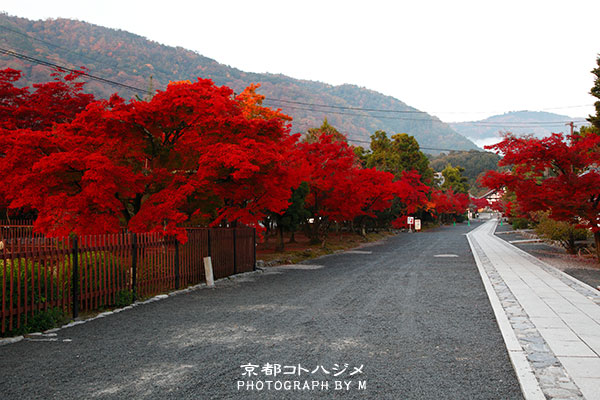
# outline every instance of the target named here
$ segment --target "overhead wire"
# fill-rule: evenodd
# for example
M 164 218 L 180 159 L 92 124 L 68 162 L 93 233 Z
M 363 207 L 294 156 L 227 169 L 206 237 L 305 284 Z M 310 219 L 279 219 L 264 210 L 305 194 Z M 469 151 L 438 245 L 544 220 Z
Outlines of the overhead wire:
M 418 110 L 392 110 L 388 109 L 368 108 L 357 107 L 343 106 L 330 105 L 314 103 L 302 102 L 276 98 L 270 97 L 265 97 L 265 100 L 271 102 L 277 102 L 295 104 L 336 109 L 351 110 L 359 111 L 393 113 L 413 113 L 428 114 L 427 112 Z
M 146 91 L 143 89 L 121 83 L 96 76 L 95 75 L 83 72 L 60 65 L 35 58 L 11 50 L 5 49 L 0 47 L 0 54 L 4 54 L 41 65 L 49 67 L 76 73 L 81 73 L 81 75 L 101 82 L 145 93 Z M 465 149 L 430 148 L 421 146 L 420 148 L 429 150 L 440 151 L 470 151 Z M 351 142 L 364 143 L 370 144 L 370 141 L 355 139 L 347 139 Z M 417 120 L 427 121 L 429 119 L 412 119 Z M 335 112 L 337 113 L 353 115 L 351 113 L 347 113 Z M 314 110 L 306 109 L 310 111 L 316 111 Z M 392 116 L 387 118 L 393 118 Z
M 28 34 L 7 26 L 0 24 L 0 29 L 10 32 L 47 45 L 57 49 L 62 49 L 60 50 L 66 51 L 65 56 L 73 53 L 79 56 L 91 61 L 95 63 L 100 63 L 106 65 L 106 64 L 99 60 L 93 58 L 81 53 L 77 52 L 73 49 L 69 49 L 46 40 L 40 39 Z M 115 63 L 112 67 L 119 67 Z
M 0 54 L 3 54 L 40 65 L 55 69 L 76 73 L 94 80 L 115 86 L 135 91 L 143 94 L 147 93 L 147 90 L 108 79 L 79 70 L 53 63 L 30 56 L 0 47 Z
M 414 109 L 412 110 L 395 110 L 376 108 L 331 105 L 319 103 L 314 103 L 283 99 L 266 96 L 265 101 L 272 103 L 285 103 L 280 105 L 288 109 L 292 109 L 333 114 L 353 116 L 366 118 L 400 120 L 415 121 L 435 121 L 442 122 L 438 117 L 432 116 L 427 112 Z M 461 124 L 490 127 L 519 127 L 550 126 L 572 122 L 581 123 L 585 123 L 585 120 L 571 120 L 567 121 L 505 122 L 479 121 L 461 122 Z M 342 110 L 371 112 L 405 114 L 424 114 L 430 116 L 430 118 L 416 118 L 392 117 L 381 115 L 362 114 L 316 109 L 314 108 L 322 108 Z M 2 53 L 7 54 L 7 50 L 15 54 L 9 54 L 28 61 L 52 67 L 70 71 L 75 71 L 75 69 L 62 66 L 32 57 L 10 50 L 2 49 Z M 141 93 L 147 93 L 147 90 L 118 82 L 93 74 L 85 73 L 84 75 L 92 79 L 131 90 Z M 19 31 L 0 24 L 0 28 L 66 51 L 68 55 L 74 51 L 53 43 Z M 105 64 L 104 62 L 94 59 L 82 54 L 76 53 L 83 57 L 96 63 Z M 293 107 L 285 104 L 294 104 L 308 106 L 312 108 Z M 563 107 L 555 107 L 547 109 L 573 108 L 581 106 L 565 106 Z M 442 112 L 445 113 L 464 113 L 462 112 Z M 118 65 L 114 65 L 111 67 L 118 67 Z
M 124 67 L 130 67 L 134 71 L 139 68 L 139 65 L 134 65 L 121 60 L 114 63 L 108 63 L 105 61 L 94 58 L 80 52 L 59 45 L 46 40 L 40 39 L 27 33 L 0 24 L 0 28 L 27 38 L 66 52 L 63 57 L 73 54 L 86 59 L 95 64 L 102 65 L 109 68 L 122 69 Z M 48 57 L 53 59 L 57 62 L 67 61 L 65 60 L 58 60 L 53 57 Z M 5 42 L 10 43 L 5 37 L 0 39 L 4 39 Z M 71 65 L 76 66 L 74 64 L 70 63 Z M 104 77 L 102 78 L 109 79 Z
M 418 110 L 397 110 L 342 106 L 296 101 L 269 97 L 265 97 L 265 101 L 272 103 L 287 103 L 283 105 L 279 104 L 288 109 L 292 109 L 323 113 L 344 115 L 367 118 L 431 122 L 443 122 L 436 117 L 422 118 L 393 117 L 384 115 L 360 114 L 356 113 L 330 110 L 319 110 L 318 107 L 342 110 L 390 113 L 400 113 L 405 114 L 412 113 L 429 115 L 427 112 Z M 0 53 L 26 61 L 45 66 L 50 68 L 77 73 L 93 80 L 130 90 L 143 94 L 147 93 L 148 90 L 125 84 L 90 73 L 43 60 L 20 53 L 13 50 L 5 49 L 0 47 Z M 527 128 L 547 126 L 554 126 L 558 124 L 565 124 L 570 122 L 585 123 L 585 120 L 572 120 L 568 121 L 560 121 L 552 122 L 548 121 L 524 122 L 515 122 L 511 123 L 501 122 L 498 123 L 482 121 L 464 122 L 462 124 L 491 127 L 518 127 Z M 13 32 L 55 47 L 68 51 L 67 49 L 49 42 L 0 25 L 0 27 Z M 469 151 L 462 149 L 453 149 L 431 148 L 421 147 L 424 149 L 440 151 Z M 312 108 L 290 106 L 286 104 L 295 104 L 308 106 Z M 349 141 L 368 143 L 370 142 L 358 140 L 353 140 L 349 139 Z M 564 107 L 557 107 L 553 109 L 576 107 L 579 106 L 566 106 Z M 95 62 L 101 63 L 103 62 L 86 57 Z
M 438 151 L 465 152 L 474 151 L 479 152 L 483 152 L 483 150 L 473 149 L 458 149 L 438 148 L 434 148 L 430 147 L 422 146 L 419 145 L 419 149 L 432 150 Z M 371 144 L 371 141 L 362 140 L 358 139 L 351 139 L 347 138 L 347 141 L 360 143 Z

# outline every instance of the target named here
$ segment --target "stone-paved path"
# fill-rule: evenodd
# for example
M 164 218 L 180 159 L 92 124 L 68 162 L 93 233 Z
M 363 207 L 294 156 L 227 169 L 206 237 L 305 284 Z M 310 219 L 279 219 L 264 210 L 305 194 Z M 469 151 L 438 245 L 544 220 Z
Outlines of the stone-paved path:
M 600 292 L 567 276 L 493 235 L 496 224 L 495 220 L 486 223 L 468 234 L 469 240 L 508 349 L 526 398 L 581 399 L 600 400 Z

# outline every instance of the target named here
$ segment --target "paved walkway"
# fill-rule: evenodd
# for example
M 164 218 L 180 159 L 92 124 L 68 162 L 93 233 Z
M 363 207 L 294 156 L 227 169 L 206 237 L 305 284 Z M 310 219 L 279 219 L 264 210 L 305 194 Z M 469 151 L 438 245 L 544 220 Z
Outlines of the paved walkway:
M 525 397 L 529 399 L 600 399 L 600 292 L 547 265 L 495 236 L 496 219 L 482 225 L 467 235 L 493 307 L 510 356 L 520 381 Z

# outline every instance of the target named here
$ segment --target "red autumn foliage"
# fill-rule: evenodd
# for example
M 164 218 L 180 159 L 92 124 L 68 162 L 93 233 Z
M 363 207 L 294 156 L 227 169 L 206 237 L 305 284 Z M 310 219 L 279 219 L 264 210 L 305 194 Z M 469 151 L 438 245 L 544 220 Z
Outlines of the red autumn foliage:
M 435 206 L 435 212 L 439 215 L 463 214 L 466 210 L 470 202 L 468 195 L 463 193 L 454 193 L 452 189 L 449 189 L 445 192 L 438 190 L 432 190 L 431 199 Z
M 319 236 L 319 230 L 331 221 L 340 222 L 351 221 L 357 217 L 376 218 L 376 214 L 399 204 L 402 213 L 411 214 L 428 204 L 429 187 L 422 184 L 420 174 L 406 170 L 398 177 L 386 172 L 361 167 L 348 143 L 323 131 L 308 142 L 298 143 L 298 135 L 290 135 L 289 115 L 262 106 L 263 97 L 255 92 L 258 86 L 252 85 L 237 97 L 228 87 L 217 87 L 209 80 L 173 82 L 163 91 L 158 91 L 151 100 L 132 100 L 128 102 L 116 95 L 107 100 L 96 101 L 83 91 L 83 83 L 76 82 L 77 74 L 69 74 L 62 79 L 58 73 L 53 82 L 34 85 L 34 91 L 14 86 L 20 76 L 19 71 L 8 69 L 0 72 L 0 173 L 3 178 L 0 196 L 11 208 L 27 207 L 37 211 L 35 229 L 51 236 L 113 232 L 125 227 L 134 232 L 157 232 L 176 235 L 185 241 L 185 230 L 179 227 L 182 222 L 191 221 L 213 225 L 238 223 L 257 226 L 267 213 L 280 213 L 288 207 L 291 192 L 303 179 L 310 185 L 306 205 L 313 213 L 315 238 Z
M 493 188 L 506 188 L 515 193 L 519 211 L 523 214 L 536 211 L 550 211 L 550 218 L 561 221 L 566 221 L 579 226 L 588 228 L 595 233 L 597 247 L 600 243 L 600 136 L 593 134 L 583 136 L 554 134 L 544 139 L 529 137 L 523 138 L 507 135 L 503 141 L 489 148 L 505 155 L 499 165 L 512 167 L 509 171 L 500 172 L 490 171 L 480 180 L 484 185 Z
M 403 206 L 403 211 L 407 214 L 414 214 L 419 209 L 427 205 L 428 201 L 427 195 L 432 190 L 422 182 L 421 177 L 415 169 L 410 171 L 403 171 L 399 179 L 395 183 L 397 187 L 396 193 Z
M 50 128 L 53 124 L 66 122 L 70 121 L 88 105 L 94 100 L 94 96 L 83 92 L 83 82 L 76 81 L 80 74 L 76 73 L 70 73 L 64 76 L 59 72 L 53 73 L 54 81 L 42 83 L 33 85 L 33 91 L 28 88 L 20 88 L 14 85 L 21 77 L 21 72 L 13 69 L 8 68 L 0 71 L 0 129 L 21 129 L 42 130 Z
M 490 202 L 488 200 L 484 198 L 480 198 L 470 197 L 470 203 L 473 207 L 476 211 L 477 210 L 490 206 Z
M 319 136 L 317 141 L 311 142 L 303 142 L 298 144 L 298 150 L 303 157 L 307 168 L 304 179 L 309 184 L 309 193 L 306 200 L 306 205 L 312 212 L 316 228 L 326 219 L 337 221 L 350 220 L 361 212 L 362 205 L 354 184 L 359 167 L 355 162 L 355 156 L 350 146 L 345 141 L 334 141 L 331 135 L 324 134 Z
M 413 172 L 406 172 L 400 180 L 394 180 L 394 174 L 373 169 L 365 169 L 361 168 L 352 149 L 345 141 L 337 140 L 333 135 L 322 133 L 314 136 L 311 141 L 300 143 L 298 149 L 305 159 L 306 172 L 303 179 L 310 185 L 306 203 L 308 208 L 312 211 L 313 219 L 311 234 L 313 241 L 318 241 L 329 222 L 349 221 L 361 216 L 376 218 L 376 212 L 389 208 L 395 198 L 399 198 L 411 212 L 426 201 L 427 187 L 420 182 L 420 176 Z
M 298 185 L 298 175 L 293 168 L 288 167 L 297 137 L 291 136 L 285 119 L 265 112 L 253 116 L 244 111 L 251 106 L 260 112 L 260 105 L 246 103 L 253 100 L 233 99 L 231 88 L 213 86 L 212 81 L 199 79 L 194 84 L 170 84 L 165 91 L 160 91 L 149 101 L 132 101 L 128 103 L 116 95 L 109 100 L 90 103 L 70 121 L 62 118 L 57 111 L 52 127 L 39 130 L 21 128 L 18 124 L 4 127 L 0 139 L 0 173 L 3 183 L 0 195 L 10 201 L 10 207 L 30 206 L 37 211 L 36 229 L 50 235 L 81 234 L 117 231 L 124 223 L 134 232 L 158 232 L 178 235 L 185 241 L 185 231 L 176 226 L 196 214 L 215 224 L 238 221 L 252 226 L 264 217 L 266 210 L 279 211 L 285 208 L 293 186 Z M 75 102 L 65 101 L 76 113 L 79 107 Z

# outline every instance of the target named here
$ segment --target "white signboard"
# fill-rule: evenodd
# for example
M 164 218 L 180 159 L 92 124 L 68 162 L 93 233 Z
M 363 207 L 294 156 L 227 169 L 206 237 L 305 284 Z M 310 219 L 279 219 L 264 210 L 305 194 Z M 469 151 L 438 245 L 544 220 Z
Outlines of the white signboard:
M 413 225 L 414 223 L 414 217 L 410 216 L 408 216 L 407 219 L 407 224 L 409 225 Z
M 421 229 L 421 220 L 419 219 L 415 219 L 414 224 L 415 225 L 415 229 L 416 231 L 420 231 Z

